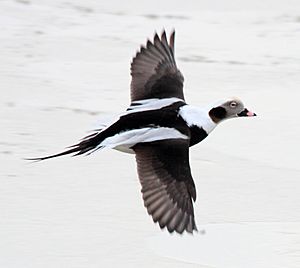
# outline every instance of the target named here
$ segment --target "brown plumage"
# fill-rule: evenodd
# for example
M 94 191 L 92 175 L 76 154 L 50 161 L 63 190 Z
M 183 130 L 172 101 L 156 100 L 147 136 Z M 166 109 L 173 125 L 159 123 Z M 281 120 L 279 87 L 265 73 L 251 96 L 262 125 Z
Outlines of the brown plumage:
M 150 143 L 140 144 L 133 147 L 136 154 L 137 167 L 143 195 L 144 204 L 148 212 L 152 217 L 154 222 L 158 222 L 161 228 L 166 227 L 170 233 L 174 231 L 181 233 L 186 230 L 191 233 L 195 230 L 197 230 L 194 218 L 194 213 L 192 201 L 196 199 L 196 189 L 192 177 L 189 164 L 189 147 L 188 140 L 165 140 Z
M 140 50 L 133 59 L 131 66 L 131 73 L 132 77 L 131 86 L 131 100 L 134 101 L 143 99 L 176 97 L 184 100 L 183 89 L 183 83 L 184 79 L 181 73 L 177 68 L 174 56 L 174 45 L 175 31 L 172 32 L 169 43 L 168 43 L 165 31 L 164 30 L 160 38 L 156 33 L 152 42 L 148 40 L 146 47 L 142 46 Z

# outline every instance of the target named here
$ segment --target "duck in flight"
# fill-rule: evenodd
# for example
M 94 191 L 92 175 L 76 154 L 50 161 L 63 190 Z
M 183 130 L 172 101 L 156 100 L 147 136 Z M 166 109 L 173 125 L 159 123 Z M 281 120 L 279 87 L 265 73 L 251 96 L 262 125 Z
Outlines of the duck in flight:
M 45 157 L 35 158 L 31 160 L 44 160 L 69 154 L 79 155 L 91 153 L 102 148 L 110 148 L 129 153 L 134 153 L 136 158 L 138 175 L 141 185 L 141 190 L 144 203 L 149 215 L 159 224 L 160 228 L 166 228 L 170 232 L 182 233 L 185 231 L 191 233 L 197 230 L 194 214 L 193 203 L 196 199 L 196 191 L 189 163 L 189 148 L 205 139 L 219 123 L 227 119 L 241 117 L 251 117 L 256 115 L 245 108 L 243 102 L 235 98 L 222 101 L 208 108 L 200 108 L 189 105 L 184 101 L 183 86 L 184 79 L 176 64 L 174 54 L 174 45 L 175 31 L 171 32 L 169 42 L 164 30 L 160 37 L 156 33 L 152 42 L 148 40 L 146 46 L 141 46 L 140 50 L 133 59 L 131 65 L 131 103 L 127 111 L 122 114 L 111 124 L 82 139 L 79 143 L 70 147 L 66 151 Z

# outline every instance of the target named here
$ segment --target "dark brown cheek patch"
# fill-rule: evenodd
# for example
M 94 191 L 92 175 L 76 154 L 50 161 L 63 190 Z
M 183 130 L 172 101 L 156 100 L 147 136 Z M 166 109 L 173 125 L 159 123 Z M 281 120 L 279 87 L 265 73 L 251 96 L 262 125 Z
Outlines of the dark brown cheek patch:
M 226 118 L 227 113 L 225 109 L 226 108 L 220 107 L 216 107 L 214 108 L 209 111 L 209 115 L 213 121 L 213 122 L 218 123 L 222 120 Z

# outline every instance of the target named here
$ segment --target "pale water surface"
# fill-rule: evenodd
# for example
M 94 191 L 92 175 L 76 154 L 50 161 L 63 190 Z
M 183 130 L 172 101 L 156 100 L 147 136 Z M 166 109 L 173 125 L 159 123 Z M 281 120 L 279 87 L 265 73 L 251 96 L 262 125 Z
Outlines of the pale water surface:
M 280 268 L 300 268 L 300 144 L 299 104 L 300 94 L 300 6 L 299 0 L 277 1 L 170 1 L 99 1 L 1 0 L 0 5 L 0 160 L 0 268 L 79 267 L 151 267 Z M 258 114 L 257 118 L 228 121 L 218 128 L 205 141 L 191 149 L 191 163 L 198 194 L 195 210 L 199 232 L 193 236 L 170 235 L 154 225 L 143 206 L 133 156 L 107 150 L 85 157 L 67 157 L 39 163 L 28 163 L 22 159 L 57 152 L 77 141 L 100 120 L 124 111 L 129 103 L 129 63 L 140 44 L 153 35 L 154 30 L 161 31 L 164 27 L 169 31 L 176 27 L 176 60 L 185 77 L 185 91 L 187 102 L 196 105 L 203 105 L 230 96 L 240 96 L 247 106 Z

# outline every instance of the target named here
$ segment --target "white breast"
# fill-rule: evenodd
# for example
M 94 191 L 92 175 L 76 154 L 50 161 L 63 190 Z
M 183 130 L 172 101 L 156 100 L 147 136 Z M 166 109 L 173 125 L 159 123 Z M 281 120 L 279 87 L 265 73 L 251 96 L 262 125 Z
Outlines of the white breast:
M 218 125 L 214 122 L 213 122 L 209 115 L 207 110 L 202 109 L 190 105 L 186 105 L 181 107 L 179 111 L 179 115 L 185 120 L 188 126 L 192 126 L 194 125 L 204 129 L 207 133 L 208 134 Z

